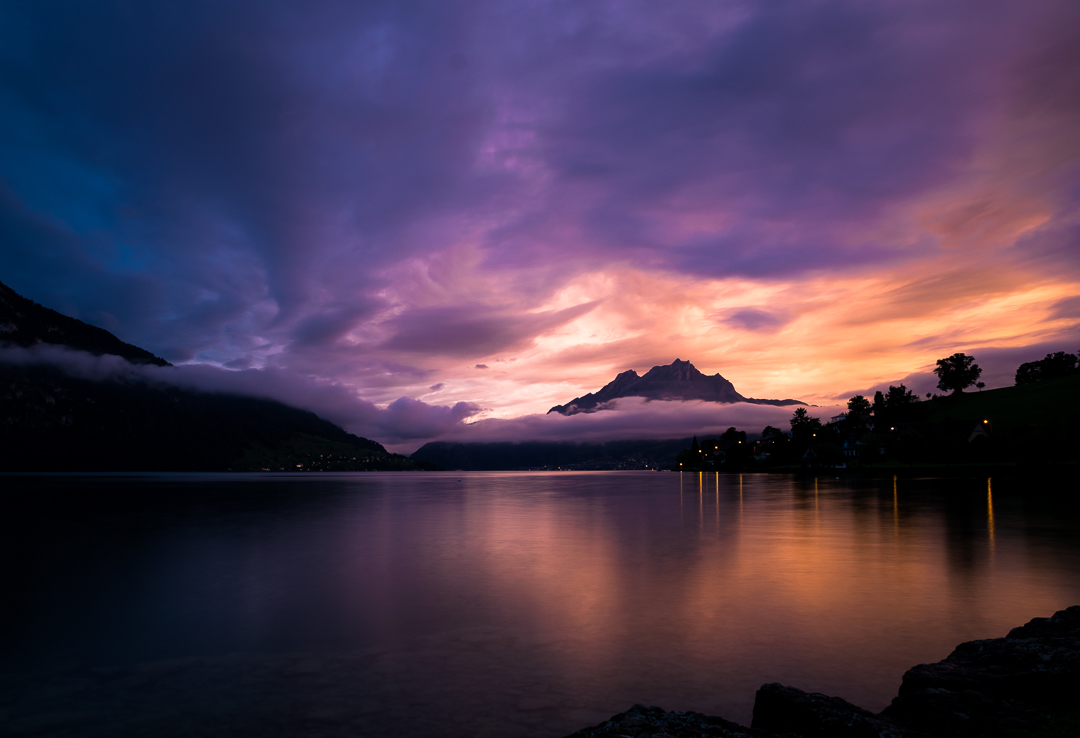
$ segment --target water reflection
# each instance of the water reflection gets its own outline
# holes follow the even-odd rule
[[[892,480],[893,504],[893,524],[894,534],[898,536],[899,534],[899,515],[898,492],[898,479],[896,475],[893,475]]]
[[[313,672],[336,675],[313,681],[311,700],[347,700],[317,691],[349,684],[348,709],[358,711],[356,693],[377,694],[383,705],[353,717],[424,733],[438,720],[457,719],[464,733],[501,720],[504,734],[559,735],[640,702],[717,713],[748,723],[754,689],[775,680],[837,695],[876,711],[889,702],[906,667],[945,656],[960,641],[1002,635],[1013,626],[1080,601],[1080,546],[1074,537],[1076,511],[1029,505],[1030,492],[975,481],[799,479],[794,477],[714,474],[715,491],[698,473],[698,510],[683,503],[693,483],[680,474],[370,474],[292,478],[158,479],[55,482],[49,497],[31,480],[8,486],[2,499],[0,569],[10,604],[0,614],[3,669],[54,669],[63,663],[117,664],[195,655],[221,665],[229,652],[247,654],[234,666],[263,687],[282,670],[301,668],[291,654],[304,654]]]

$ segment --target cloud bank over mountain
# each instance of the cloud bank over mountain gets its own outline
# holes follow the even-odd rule
[[[97,356],[56,346],[43,345],[31,348],[0,348],[0,362],[19,364],[45,364],[58,367],[71,376],[99,381],[143,382],[164,384],[206,392],[234,394],[276,400],[285,404],[311,411],[357,435],[395,446],[414,448],[451,431],[481,409],[463,401],[452,406],[434,405],[403,397],[382,408],[364,400],[346,387],[308,377],[301,377],[276,369],[250,370],[228,370],[206,365],[167,367],[131,364],[116,355]]]
[[[115,355],[97,356],[52,345],[41,345],[31,348],[0,348],[0,363],[45,364],[61,368],[66,374],[96,381],[144,382],[165,384],[207,392],[217,392],[271,399],[309,410],[355,434],[381,442],[394,452],[410,453],[431,439],[470,442],[542,440],[583,441],[677,438],[692,435],[720,434],[732,425],[755,433],[768,424],[786,428],[792,409],[741,403],[723,405],[701,401],[652,401],[637,397],[618,398],[605,413],[571,415],[529,415],[507,420],[493,419],[470,422],[482,409],[468,403],[434,405],[403,397],[382,408],[362,399],[343,386],[291,375],[279,370],[228,370],[202,365],[171,367],[134,365]],[[810,408],[825,419],[837,408]]]
[[[759,433],[768,424],[788,431],[793,408],[737,403],[724,405],[703,401],[662,401],[633,397],[617,399],[610,409],[604,412],[567,415],[556,413],[531,415],[510,419],[487,419],[455,427],[439,440],[466,442],[531,441],[599,441],[682,438],[692,436],[716,436],[733,426],[753,434]],[[826,422],[830,416],[841,411],[839,405],[807,408],[810,414]]]

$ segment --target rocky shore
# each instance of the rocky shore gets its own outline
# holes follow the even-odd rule
[[[1046,618],[1036,618],[1002,638],[972,641],[959,645],[944,661],[918,665],[905,672],[898,696],[878,715],[843,700],[774,683],[761,686],[756,695],[751,728],[719,718],[693,712],[670,711],[638,705],[596,726],[577,731],[568,738],[697,738],[705,736],[720,738],[973,738],[1080,735],[1080,606],[1074,606]]]

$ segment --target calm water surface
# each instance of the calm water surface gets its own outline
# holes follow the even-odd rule
[[[1065,502],[1046,502],[1046,485],[979,479],[847,479],[620,472],[614,473],[378,473],[333,475],[0,477],[3,606],[0,612],[0,731],[84,735],[204,733],[282,735],[560,736],[639,703],[718,714],[748,725],[755,689],[772,681],[837,695],[876,712],[890,702],[907,667],[945,657],[959,641],[1002,636],[1012,627],[1080,602],[1080,511]]]

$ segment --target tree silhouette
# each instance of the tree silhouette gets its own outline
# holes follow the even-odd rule
[[[938,385],[939,389],[952,392],[957,394],[962,392],[964,388],[974,385],[978,380],[981,374],[981,368],[974,362],[974,358],[962,353],[956,353],[948,357],[937,360],[934,372],[939,378]]]
[[[869,415],[871,411],[871,404],[863,395],[856,395],[848,400],[847,405],[849,416],[856,416]]]
[[[1044,359],[1038,361],[1023,363],[1017,370],[1015,378],[1015,385],[1029,384],[1049,379],[1053,379],[1071,375],[1077,371],[1078,356],[1064,352],[1048,353]]]
[[[799,439],[809,436],[816,430],[821,428],[821,423],[819,418],[809,416],[806,409],[800,407],[794,411],[793,415],[790,421],[792,432],[792,438]]]
[[[920,398],[912,391],[907,389],[903,383],[898,386],[894,386],[890,385],[885,400],[886,407],[892,410],[899,410],[910,405],[918,403]]]
[[[785,436],[785,432],[778,428],[776,428],[768,424],[763,430],[761,435],[763,440],[776,440]]]

